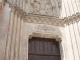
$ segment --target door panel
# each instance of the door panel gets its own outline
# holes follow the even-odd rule
[[[35,37],[29,40],[29,60],[60,60],[60,54],[59,47],[59,43],[52,39],[42,38],[37,38]]]

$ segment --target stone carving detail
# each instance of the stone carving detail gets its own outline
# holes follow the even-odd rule
[[[45,25],[38,25],[38,26],[34,28],[38,31],[48,32],[52,32],[51,31],[53,32],[55,29],[53,27]]]
[[[80,20],[80,13],[75,13],[77,14],[74,14],[71,16],[64,18],[64,22],[62,23],[69,25],[67,24],[72,24],[76,22],[79,22]]]
[[[35,0],[32,4],[31,2],[31,13],[35,14],[39,14],[40,5],[39,1]]]
[[[27,16],[26,20],[28,23],[32,23],[43,24],[47,24],[57,26],[65,26],[65,24],[69,24],[67,23],[75,21],[80,21],[80,13],[76,13],[76,14],[69,17],[66,17],[62,19],[54,17],[44,16],[40,16],[36,15],[32,16]]]
[[[61,0],[55,1],[57,0],[31,0],[31,12],[30,13],[36,14],[47,15],[54,16],[58,16],[56,15],[57,13],[57,9],[60,8],[60,2],[59,1]],[[57,4],[59,5],[56,5]],[[59,11],[58,12],[59,14]]]
[[[40,17],[36,16],[27,16],[25,21],[27,21],[29,23],[33,23],[42,24],[46,24],[58,26],[62,26],[63,24],[63,19],[55,18],[50,18],[42,17],[38,16]]]
[[[69,22],[71,22],[76,21],[76,22],[80,21],[80,13],[77,13],[73,15],[68,17],[62,18],[51,16],[38,15],[34,14],[25,14],[27,13],[22,10],[21,11],[19,7],[15,7],[14,5],[10,5],[10,6],[12,10],[13,13],[14,11],[14,13],[18,11],[17,15],[21,15],[21,16],[25,22],[26,21],[28,23],[33,23],[40,24],[44,24],[58,26],[65,26],[65,24],[69,24]]]

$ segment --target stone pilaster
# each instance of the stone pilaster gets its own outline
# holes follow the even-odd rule
[[[75,37],[76,41],[75,39],[76,42],[78,54],[79,60],[80,58],[80,49],[79,51],[80,47],[80,37],[79,30],[77,29],[79,29],[77,25],[79,23],[77,22],[76,22],[73,24]]]
[[[13,36],[13,32],[14,20],[14,9],[12,7],[10,14],[9,23],[8,28],[8,32],[6,44],[5,55],[4,60],[9,60],[10,59],[11,51],[11,47]]]
[[[20,36],[20,43],[19,50],[20,48],[19,53],[19,60],[24,60],[22,59],[23,57],[23,20],[21,16],[20,25],[20,33],[21,31]]]
[[[22,52],[23,57],[22,55],[22,60],[28,60],[28,47],[29,35],[28,28],[27,27],[27,23],[24,22],[23,27],[24,25],[23,30],[23,37],[22,46],[22,50],[23,54]]]
[[[16,34],[15,37],[16,35],[15,44],[15,60],[19,60],[19,53],[20,49],[19,51],[20,43],[20,35],[21,31],[20,33],[21,28],[19,27],[21,27],[20,24],[20,16],[17,16],[17,25],[15,26],[17,26],[16,30]]]
[[[74,23],[72,25],[72,22],[69,26],[70,30],[70,34],[72,43],[73,48],[74,58],[75,60],[79,60],[78,50],[76,40],[75,32],[74,29],[74,25],[73,27]]]
[[[15,43],[16,35],[15,37],[16,33],[17,23],[17,17],[16,12],[13,18],[13,23],[14,21],[13,25],[12,29],[13,28],[12,32],[13,31],[12,37],[11,48],[10,56],[10,60],[14,60],[15,52]]]
[[[79,36],[78,37],[80,38],[80,26],[80,21],[77,22],[77,27]],[[80,56],[80,39],[79,40],[78,39],[79,47],[79,58]]]
[[[71,40],[71,38],[70,33],[69,28],[70,30],[69,25],[65,25],[65,27],[66,39],[64,45],[65,43],[65,48],[64,46],[65,50],[65,57],[66,59],[64,60],[74,60],[73,47]]]

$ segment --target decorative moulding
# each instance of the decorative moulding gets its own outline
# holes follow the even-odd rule
[[[43,33],[33,32],[33,34],[31,35],[29,35],[29,39],[33,38],[31,37],[36,37],[45,38],[56,39],[56,41],[60,43],[62,41],[60,37],[57,36],[59,35],[53,34],[47,34]]]
[[[57,17],[53,16],[40,15],[36,14],[28,14],[22,10],[18,7],[16,5],[16,7],[13,5],[10,6],[15,8],[12,8],[16,13],[17,11],[19,16],[20,14],[24,21],[26,21],[28,23],[33,23],[40,24],[44,24],[58,26],[65,26],[65,24],[68,24],[75,21],[76,23],[76,21],[80,21],[80,13],[73,14],[73,15],[68,17],[62,18]]]

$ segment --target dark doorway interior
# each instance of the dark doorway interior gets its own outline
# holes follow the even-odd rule
[[[29,47],[28,60],[61,60],[60,55],[59,44],[56,40],[45,38],[41,38],[33,37],[33,38],[29,40]]]

